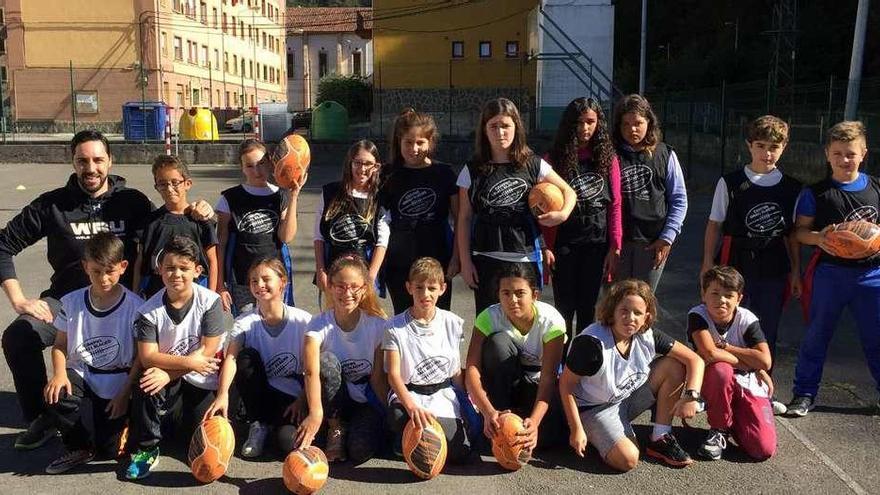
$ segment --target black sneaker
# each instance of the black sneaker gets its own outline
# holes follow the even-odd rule
[[[795,417],[803,417],[807,415],[809,411],[813,409],[815,400],[812,396],[795,396],[787,406],[787,415]]]
[[[44,413],[30,423],[27,430],[18,435],[16,438],[14,446],[16,450],[32,450],[40,447],[53,438],[58,435],[58,431],[55,427],[49,415]]]
[[[659,439],[648,443],[646,449],[646,454],[649,456],[659,460],[670,466],[677,467],[686,467],[694,462],[687,452],[682,448],[673,434],[668,433]]]
[[[95,455],[93,451],[84,449],[67,452],[63,455],[53,461],[46,467],[45,472],[48,474],[60,474],[68,471],[73,468],[87,463],[94,459]]]
[[[717,460],[721,458],[723,452],[727,447],[727,434],[719,430],[711,429],[706,439],[697,451],[697,455],[708,460]]]

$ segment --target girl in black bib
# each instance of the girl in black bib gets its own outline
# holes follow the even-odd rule
[[[448,285],[459,269],[458,255],[453,248],[453,233],[449,220],[456,218],[459,201],[455,174],[449,164],[432,159],[440,135],[432,116],[407,108],[396,118],[389,143],[390,159],[380,193],[381,204],[390,214],[390,238],[384,269],[384,280],[394,306],[395,315],[405,311],[413,302],[405,287],[412,262],[421,257],[431,257],[438,260],[444,268]],[[448,290],[436,302],[441,309],[450,310],[452,290]]]
[[[456,237],[461,263],[461,272],[464,280],[475,292],[475,305],[477,314],[490,305],[498,302],[498,274],[503,267],[512,263],[523,264],[525,269],[540,273],[542,260],[542,242],[538,226],[553,227],[565,221],[575,206],[576,196],[573,190],[552,168],[548,163],[534,154],[527,144],[524,127],[516,106],[509,99],[500,98],[490,101],[484,106],[477,131],[474,158],[462,169],[457,181],[459,188],[459,211]],[[528,202],[529,190],[539,182],[549,182],[562,189],[564,204],[561,211],[544,213],[536,218],[530,212]]]
[[[603,111],[599,103],[591,98],[580,97],[570,102],[563,113],[555,139],[547,158],[559,175],[569,183],[577,195],[576,207],[568,219],[557,227],[543,230],[547,247],[544,259],[552,270],[555,305],[566,321],[569,340],[579,331],[593,322],[594,309],[602,283],[612,279],[619,258],[622,243],[620,170]]]
[[[326,292],[328,287],[327,267],[343,254],[355,252],[368,264],[370,283],[374,283],[384,259],[388,243],[389,234],[387,214],[380,210],[378,198],[380,161],[378,149],[372,141],[362,140],[355,143],[349,148],[343,168],[342,180],[324,185],[317,205],[313,240],[314,244],[316,268],[315,282],[321,293]]]
[[[279,258],[287,269],[289,280],[293,280],[291,256],[287,244],[293,240],[297,229],[296,210],[299,191],[308,178],[306,173],[298,184],[288,191],[268,182],[272,168],[265,144],[256,139],[246,139],[239,147],[239,159],[245,180],[242,184],[223,191],[215,209],[218,215],[218,257],[221,261],[218,280],[218,288],[224,309],[237,315],[252,307],[255,301],[248,285],[248,271],[254,259]],[[284,302],[293,306],[293,283],[287,285]]]

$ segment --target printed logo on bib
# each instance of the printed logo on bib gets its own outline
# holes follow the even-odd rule
[[[641,164],[638,164],[621,170],[621,187],[622,193],[630,195],[642,200],[648,200],[648,195],[647,187],[653,179],[653,170],[648,166]]]
[[[865,220],[866,221],[875,222],[876,224],[878,217],[878,212],[875,207],[870,205],[865,205],[867,206],[862,206],[852,211],[846,216],[845,221]]]
[[[280,353],[275,355],[266,363],[265,367],[266,377],[293,377],[296,373],[298,361],[296,356],[291,353]]]
[[[176,342],[168,349],[166,353],[172,355],[186,355],[197,348],[200,343],[201,339],[199,336],[195,335],[186,337],[182,340]]]
[[[635,390],[647,381],[648,377],[648,374],[644,372],[638,371],[629,376],[624,378],[618,382],[617,386],[618,392],[608,401],[611,403],[618,402],[631,394]]]
[[[436,356],[423,359],[415,368],[413,376],[411,378],[411,383],[418,385],[426,385],[439,383],[449,378],[449,372],[450,360],[443,356]]]
[[[572,180],[570,185],[576,193],[578,202],[585,202],[590,201],[596,198],[603,192],[605,185],[604,180],[600,175],[593,172],[589,172],[577,176]]]
[[[242,217],[238,222],[237,229],[241,232],[252,234],[264,234],[273,232],[276,229],[279,219],[278,213],[268,209],[261,209],[249,212]]]
[[[779,204],[772,202],[764,202],[756,205],[749,210],[746,215],[745,220],[746,225],[749,231],[758,234],[767,234],[784,225],[784,218],[782,209]]]
[[[361,377],[367,376],[371,373],[372,365],[369,360],[361,359],[349,359],[341,362],[342,372],[344,378],[348,381],[354,381]]]
[[[401,215],[405,217],[419,217],[424,215],[432,210],[436,204],[437,194],[433,189],[425,187],[420,187],[408,191],[402,196],[398,202],[398,209]]]
[[[360,215],[352,214],[345,214],[335,219],[329,231],[329,236],[334,242],[342,244],[351,243],[359,240],[366,232],[369,226],[365,220]]]
[[[499,181],[492,186],[484,196],[484,200],[489,207],[506,207],[515,205],[522,200],[529,187],[526,181],[521,178],[514,177],[512,178],[506,178]]]
[[[74,354],[79,355],[84,363],[95,368],[102,368],[114,362],[119,354],[120,346],[118,339],[113,336],[98,336],[87,339],[74,350]]]

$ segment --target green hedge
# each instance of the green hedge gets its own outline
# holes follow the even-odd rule
[[[336,101],[345,107],[348,112],[350,119],[355,120],[369,117],[372,107],[372,89],[370,84],[365,78],[358,76],[344,76],[330,75],[321,79],[318,86],[318,93],[316,101],[316,105],[326,101]]]

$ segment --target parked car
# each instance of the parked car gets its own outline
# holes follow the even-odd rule
[[[312,109],[311,108],[301,111],[293,112],[292,120],[291,125],[291,130],[302,128],[308,129],[311,125],[312,115]]]
[[[226,121],[225,126],[226,131],[231,132],[242,132],[246,133],[253,132],[254,126],[254,116],[252,112],[246,112],[241,116],[233,118]]]

